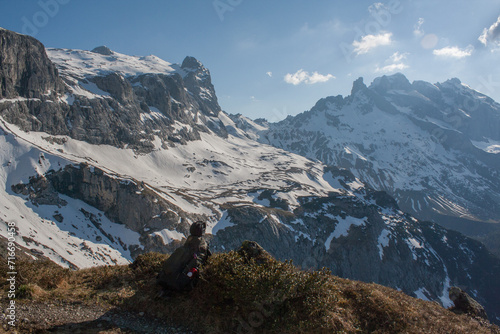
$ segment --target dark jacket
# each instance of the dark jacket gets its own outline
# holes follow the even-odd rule
[[[176,290],[183,290],[191,288],[196,281],[200,268],[206,261],[210,255],[209,247],[203,236],[194,236],[189,236],[184,245],[176,249],[172,255],[163,263],[163,267],[158,276],[157,282],[165,288]],[[189,277],[189,272],[193,275]]]

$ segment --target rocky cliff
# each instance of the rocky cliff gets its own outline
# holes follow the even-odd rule
[[[0,28],[0,98],[11,99],[21,97],[35,99],[47,99],[53,98],[63,90],[63,85],[58,75],[58,71],[55,66],[48,58],[42,43],[31,37],[17,34]]]

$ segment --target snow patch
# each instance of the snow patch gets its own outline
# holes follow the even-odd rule
[[[263,190],[261,190],[257,192],[251,192],[247,194],[252,198],[252,202],[261,205],[265,207],[270,207],[270,201],[268,198],[264,198],[260,199],[258,197],[262,194]]]
[[[141,121],[144,122],[147,120],[151,120],[151,121],[163,119],[169,119],[169,117],[163,114],[158,108],[154,107],[148,106],[150,111],[147,113],[142,112],[140,115]]]
[[[67,94],[67,93],[63,95],[65,96],[60,96],[59,98],[59,102],[65,103],[71,106],[74,104],[75,98],[73,94]]]
[[[409,249],[411,250],[413,259],[414,260],[416,261],[418,259],[418,255],[417,254],[416,249],[420,249],[424,248],[423,245],[419,241],[414,238],[407,238],[405,240],[407,244]]]
[[[500,154],[500,141],[496,141],[489,139],[486,140],[488,141],[472,141],[472,144],[476,147],[488,153],[496,154]]]
[[[152,234],[159,236],[163,240],[163,244],[166,245],[170,244],[172,241],[177,240],[179,241],[185,238],[184,234],[174,230],[164,229],[163,230],[155,232]]]
[[[216,235],[218,231],[223,230],[228,227],[235,226],[235,224],[231,222],[231,219],[228,214],[227,211],[224,211],[223,215],[219,221],[212,227],[210,231],[207,228],[207,233],[212,233],[210,234]]]
[[[422,244],[414,238],[409,238],[407,239],[410,244],[411,244],[412,248],[423,248]]]
[[[104,76],[111,73],[118,73],[124,76],[136,76],[149,73],[170,75],[176,72],[183,73],[179,66],[174,65],[155,56],[147,56],[143,57],[137,56],[131,56],[115,52],[111,55],[105,55],[83,50],[59,49],[49,48],[46,51],[48,56],[56,65],[61,73],[76,78],[81,78],[95,76]]]
[[[334,237],[334,233],[331,233],[330,235],[325,242],[325,247],[327,252],[330,248],[331,243]]]
[[[390,239],[389,237],[391,234],[389,230],[385,229],[384,228],[378,238],[378,242],[379,254],[381,261],[383,258],[384,252],[384,248],[388,246],[389,246]]]
[[[345,217],[347,218],[341,218],[337,220],[339,221],[336,226],[335,230],[332,234],[334,238],[338,238],[342,236],[347,236],[352,225],[353,226],[361,226],[365,225],[365,218],[357,218],[350,216]]]
[[[298,241],[300,237],[302,237],[311,241],[313,241],[310,235],[305,233],[301,231],[297,231],[296,229],[291,226],[287,224],[282,223],[282,225],[286,226],[289,230],[295,234],[295,242],[297,242]]]
[[[345,217],[347,218],[338,218],[338,222],[334,231],[330,235],[325,242],[325,248],[329,251],[331,242],[334,238],[338,238],[342,236],[348,236],[351,226],[361,226],[365,225],[365,218],[357,218],[350,216]]]
[[[451,286],[451,280],[450,280],[446,266],[444,266],[445,271],[446,275],[445,281],[443,283],[443,290],[442,294],[439,298],[444,308],[448,308],[453,306],[454,302],[449,298],[449,290]]]
[[[414,295],[415,294],[417,298],[427,301],[431,301],[432,300],[428,297],[430,294],[426,288],[424,287],[423,287],[419,289],[415,291],[414,290]]]
[[[93,82],[79,82],[79,85],[85,89],[86,90],[95,95],[104,97],[106,96],[110,97],[112,95],[111,94],[102,90]]]

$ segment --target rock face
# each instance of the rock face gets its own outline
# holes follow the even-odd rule
[[[212,131],[224,137],[227,133],[217,117],[220,110],[208,70],[193,57],[187,57],[181,66],[174,70],[153,56],[131,59],[103,47],[95,48],[92,52],[82,51],[49,50],[49,54],[57,61],[56,65],[48,58],[43,45],[35,39],[5,30],[0,30],[0,86],[1,90],[0,115],[10,123],[21,126],[24,131],[40,131],[55,135],[64,135],[94,144],[104,144],[120,147],[132,147],[142,154],[154,150],[153,143],[157,137],[165,147],[200,139],[200,132]],[[123,73],[107,70],[85,73],[86,62],[73,66],[75,57],[79,59],[87,57],[107,62],[113,67],[115,63],[124,62],[134,71]],[[142,68],[157,66],[157,73],[141,73]]]
[[[9,122],[17,124],[26,130],[48,131],[63,132],[66,127],[64,123],[65,111],[55,103],[64,90],[64,85],[58,74],[57,68],[48,58],[43,45],[37,40],[31,37],[0,29],[0,114]]]
[[[45,48],[42,43],[31,37],[14,33],[0,28],[0,98],[13,99],[18,97],[43,99],[44,98],[50,98],[61,92],[63,88],[62,82],[58,76],[58,72],[55,66],[46,55]]]
[[[421,81],[410,82],[401,74],[376,78],[368,88],[361,78],[355,81],[350,97],[329,97],[319,100],[311,110],[274,124],[267,124],[267,130],[256,131],[260,141],[311,158],[320,160],[330,165],[344,167],[375,189],[385,191],[395,198],[403,211],[410,213],[421,219],[430,220],[472,235],[489,232],[489,227],[482,223],[500,222],[500,154],[498,143],[500,136],[500,105],[488,97],[469,88],[456,78],[435,85]]]
[[[123,225],[127,228],[141,235],[142,250],[136,248],[131,252],[134,258],[139,254],[147,251],[172,252],[180,243],[174,242],[166,245],[154,232],[166,229],[178,232],[182,235],[189,235],[190,222],[205,218],[203,216],[187,214],[177,207],[156,194],[153,189],[138,181],[120,179],[97,168],[91,167],[87,164],[82,164],[78,166],[68,165],[63,169],[52,171],[42,176],[31,178],[29,183],[13,185],[12,189],[15,193],[24,195],[35,205],[56,205],[63,208],[67,204],[58,194],[63,194],[72,198],[79,199],[103,212],[112,221]]]

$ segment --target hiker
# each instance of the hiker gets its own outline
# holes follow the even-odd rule
[[[168,295],[173,291],[191,290],[196,283],[199,276],[199,271],[201,267],[206,261],[211,254],[209,246],[204,237],[206,226],[206,222],[198,221],[191,225],[190,230],[190,235],[183,246],[177,248],[163,264],[162,269],[158,275],[157,282],[164,289],[160,294],[160,296]]]

